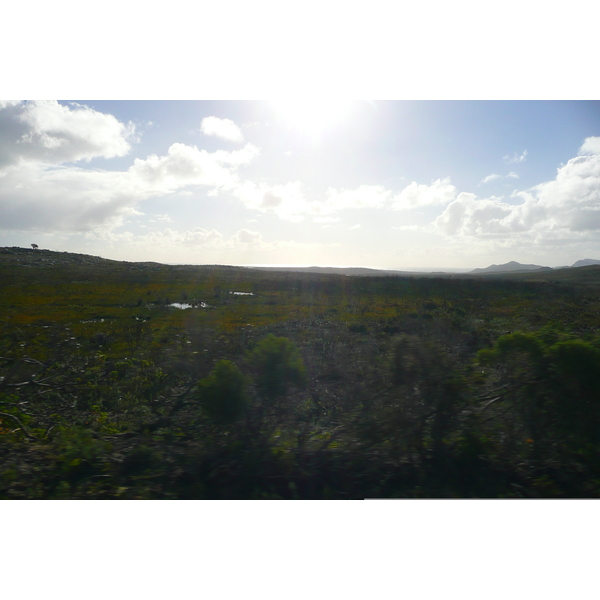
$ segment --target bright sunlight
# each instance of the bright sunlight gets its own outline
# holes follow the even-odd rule
[[[292,128],[296,129],[317,141],[325,130],[339,123],[348,117],[356,101],[333,99],[317,99],[290,98],[270,101],[278,113]]]

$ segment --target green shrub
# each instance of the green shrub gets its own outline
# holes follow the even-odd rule
[[[270,334],[258,344],[248,356],[248,361],[255,373],[255,379],[260,395],[271,401],[284,396],[292,384],[299,386],[303,385],[305,377],[305,371],[303,362],[297,347],[288,339]]]
[[[208,417],[218,424],[223,425],[231,424],[237,420],[245,408],[246,404],[245,391],[245,382],[244,377],[235,364],[227,360],[222,360],[217,362],[212,372],[205,378],[199,382],[198,394],[201,406]]]

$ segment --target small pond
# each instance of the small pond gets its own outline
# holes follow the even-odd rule
[[[169,304],[170,307],[179,308],[177,309],[199,308],[207,308],[210,306],[209,305],[203,302],[198,303],[200,304],[194,304],[194,305],[186,303],[173,303]]]

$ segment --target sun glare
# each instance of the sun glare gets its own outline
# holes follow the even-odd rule
[[[313,138],[319,138],[324,131],[348,118],[354,103],[353,101],[334,99],[309,99],[296,98],[270,101],[277,112],[287,123],[291,127]]]

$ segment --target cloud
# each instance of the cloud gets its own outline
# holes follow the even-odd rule
[[[235,184],[225,189],[237,198],[249,209],[274,213],[284,220],[299,221],[312,214],[318,217],[318,208],[310,204],[305,198],[299,181],[276,185],[270,185],[263,182],[257,184],[251,181],[244,181],[243,183]]]
[[[36,164],[9,169],[0,180],[0,225],[3,229],[59,231],[85,231],[98,226],[116,226],[128,215],[138,214],[132,205],[143,197],[143,190],[135,184],[127,173],[87,170],[75,168],[45,169]]]
[[[600,137],[589,137],[584,140],[583,144],[580,148],[578,154],[581,155],[589,155],[600,154]]]
[[[97,157],[111,158],[125,155],[131,150],[130,142],[136,133],[133,125],[119,122],[114,116],[98,112],[85,106],[75,104],[64,106],[55,101],[31,101],[33,102],[5,103],[0,108],[0,169],[12,165],[19,165],[35,162],[55,166],[66,162],[87,161]]]
[[[262,236],[260,232],[248,230],[249,229],[241,229],[231,238],[234,243],[239,244],[243,244],[258,245],[262,244]]]
[[[394,198],[391,204],[392,209],[401,210],[433,205],[443,205],[453,201],[456,196],[457,192],[456,188],[450,183],[450,178],[434,180],[431,185],[419,184],[413,182],[409,185],[396,196]]]
[[[348,228],[350,230],[356,230],[361,228],[361,224],[356,224]]]
[[[413,231],[424,230],[424,228],[416,225],[403,225],[401,226],[394,226],[391,228],[395,230],[406,231]]]
[[[327,223],[340,220],[331,216],[341,211],[353,209],[378,209],[407,210],[426,206],[448,204],[456,197],[456,188],[450,184],[450,179],[439,179],[428,185],[413,183],[394,196],[392,191],[380,185],[362,185],[355,189],[339,189],[329,188],[322,199],[309,199],[305,197],[300,181],[290,182],[283,185],[270,185],[263,182],[257,184],[251,181],[246,181],[223,187],[223,191],[229,192],[240,200],[249,209],[273,213],[285,220],[300,221],[309,218],[316,223]]]
[[[234,166],[245,164],[247,164],[260,154],[260,150],[255,146],[249,143],[245,145],[243,149],[229,152],[222,150],[215,151],[212,155],[216,161],[222,164],[228,164]]]
[[[41,162],[29,162],[6,167],[0,171],[0,227],[4,229],[26,230],[87,231],[96,227],[114,227],[120,225],[126,216],[138,214],[133,205],[148,198],[172,193],[190,186],[206,186],[216,193],[221,189],[229,189],[237,183],[236,166],[250,161],[258,152],[251,144],[242,150],[230,153],[220,151],[209,153],[198,148],[177,143],[172,145],[165,156],[150,155],[145,159],[135,159],[133,165],[126,171],[109,171],[68,166],[49,167]]]
[[[285,220],[300,221],[309,218],[316,222],[331,223],[338,219],[337,212],[350,209],[389,208],[397,210],[450,202],[457,192],[448,180],[438,180],[429,185],[420,185],[414,182],[396,195],[382,186],[364,185],[351,190],[329,188],[321,198],[307,198],[299,181],[273,185],[265,182],[241,181],[237,169],[252,162],[259,154],[259,149],[250,143],[235,151],[218,150],[211,152],[181,143],[172,144],[165,155],[150,155],[145,158],[136,157],[128,170],[116,171],[85,168],[72,163],[99,158],[123,156],[129,152],[135,136],[135,127],[120,122],[114,117],[77,104],[61,105],[56,102],[5,102],[0,105],[0,124],[3,134],[0,140],[0,227],[4,229],[73,232],[88,232],[96,228],[110,229],[122,225],[128,217],[139,214],[135,206],[148,198],[170,194],[190,194],[190,188],[203,186],[208,196],[215,198],[225,193],[235,197],[251,210],[272,213]],[[231,120],[208,117],[200,124],[204,134],[242,141],[241,131]]]
[[[484,235],[507,234],[526,229],[523,219],[519,219],[519,206],[513,206],[495,198],[477,199],[475,195],[470,193],[461,193],[436,220],[435,224],[439,230],[448,235],[477,236]]]
[[[238,142],[243,142],[243,134],[240,128],[230,119],[221,119],[214,116],[202,118],[200,130],[204,135],[215,136],[227,141]]]
[[[138,213],[133,206],[147,198],[168,194],[189,186],[206,186],[214,190],[229,188],[237,182],[235,169],[238,159],[229,160],[225,153],[211,153],[178,143],[172,145],[165,156],[152,155],[144,159],[135,159],[133,165],[126,171],[87,170],[74,167],[48,168],[42,164],[30,164],[6,168],[0,180],[0,226],[5,229],[28,230],[87,231],[96,227],[114,227],[121,224],[126,216]]]
[[[338,191],[332,188],[327,189],[326,200],[323,207],[323,211],[330,212],[354,208],[380,208],[391,200],[392,192],[379,185],[371,186],[363,185],[358,188],[353,190],[346,190]]]
[[[484,178],[484,179],[480,182],[484,184],[501,178],[501,175],[500,175],[493,173]]]
[[[495,173],[492,173],[484,178],[480,183],[481,184],[485,184],[502,178],[504,177],[500,175]],[[506,178],[512,178],[517,179],[520,177],[519,176],[516,172],[512,171],[506,175]]]
[[[520,163],[525,161],[528,153],[527,149],[526,151],[525,149],[521,155],[519,155],[516,153],[511,157],[507,155],[503,157],[503,161],[504,160],[506,164]]]
[[[117,259],[134,260],[154,260],[162,262],[193,264],[203,263],[208,264],[273,264],[277,263],[298,264],[316,264],[324,260],[331,260],[334,265],[342,256],[346,256],[345,251],[328,254],[333,248],[344,248],[338,243],[309,243],[290,240],[279,240],[266,242],[259,231],[241,229],[229,237],[225,237],[220,231],[197,228],[185,231],[167,229],[139,234],[135,234],[129,231],[118,232],[106,230],[91,231],[85,234],[90,252],[100,248],[105,252],[109,247],[111,256]]]
[[[158,214],[155,219],[150,219],[149,222],[155,222],[162,221],[169,222],[173,222],[172,218],[167,214]]]
[[[560,240],[581,240],[590,232],[600,232],[600,152],[573,158],[559,168],[555,179],[535,186],[527,190],[514,192],[510,203],[495,197],[479,199],[473,194],[461,193],[434,222],[439,231],[449,236],[501,238],[506,241],[511,238],[532,243],[556,243]],[[587,138],[582,147],[588,152],[594,151],[596,142]]]
[[[135,235],[128,231],[118,233],[110,230],[101,230],[86,232],[85,237],[91,240],[99,240],[107,242],[126,243],[130,246],[141,246],[151,248],[182,247],[201,247],[205,249],[219,249],[225,246],[222,234],[215,230],[208,230],[198,227],[191,230],[180,232],[168,228],[149,232],[143,235]]]
[[[232,170],[222,164],[240,164],[239,155],[234,157],[228,156],[236,153],[228,153],[220,150],[213,153],[180,143],[176,143],[171,145],[166,156],[159,157],[155,155],[151,155],[145,159],[135,159],[133,166],[127,171],[131,178],[147,194],[164,194],[172,192],[182,187],[192,185],[201,185],[213,187],[221,187],[233,184]],[[250,160],[253,152],[244,148],[243,162]]]
[[[442,205],[451,202],[456,195],[456,189],[450,182],[449,178],[435,180],[429,185],[412,182],[399,193],[394,196],[392,191],[379,185],[369,186],[365,185],[353,190],[343,190],[339,192],[332,188],[327,191],[327,198],[321,209],[325,212],[332,212],[346,209],[369,208],[389,208],[395,210],[402,210],[418,208],[433,205]]]
[[[85,168],[71,163],[103,157],[108,158],[123,156],[130,152],[136,129],[131,124],[125,125],[112,116],[75,103],[63,105],[53,101],[5,102],[0,107],[0,228],[17,230],[60,231],[89,231],[95,228],[109,228],[121,225],[126,217],[141,214],[133,207],[147,198],[177,192],[190,194],[188,187],[204,186],[216,193],[221,189],[229,189],[238,183],[237,168],[250,162],[260,153],[252,144],[231,152],[220,150],[210,153],[197,147],[178,143],[172,144],[165,156],[150,155],[144,159],[135,158],[127,171],[113,171]]]

